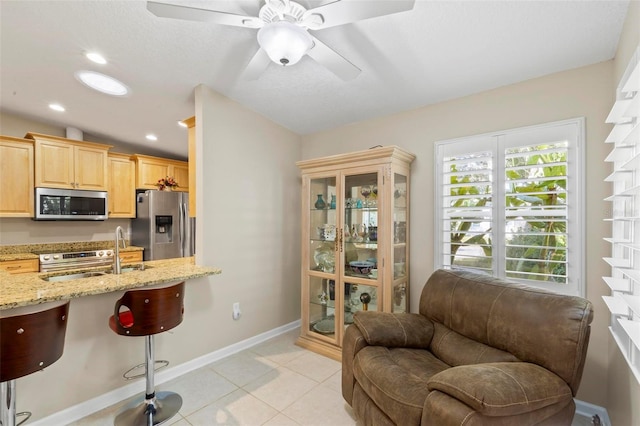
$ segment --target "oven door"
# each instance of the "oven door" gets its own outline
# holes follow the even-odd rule
[[[35,188],[35,220],[106,220],[108,217],[108,203],[107,192],[101,191],[70,190],[46,188]]]

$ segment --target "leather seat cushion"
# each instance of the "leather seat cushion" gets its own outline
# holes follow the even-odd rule
[[[354,376],[364,391],[375,404],[396,424],[420,424],[424,403],[429,392],[427,381],[434,375],[451,367],[439,360],[427,350],[406,348],[390,348],[378,346],[368,346],[359,351],[354,360]]]

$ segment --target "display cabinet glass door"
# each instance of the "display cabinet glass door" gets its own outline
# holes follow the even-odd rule
[[[408,181],[407,177],[401,174],[395,173],[393,177],[392,211],[393,219],[393,246],[392,254],[393,258],[392,281],[392,291],[389,293],[391,297],[391,307],[387,306],[386,311],[397,312],[407,312],[409,307],[408,302],[408,272],[406,267],[407,261],[409,255],[408,250],[408,211],[407,207]]]
[[[335,342],[337,338],[335,327],[335,307],[342,305],[343,297],[336,297],[336,284],[338,276],[338,266],[336,262],[339,242],[337,206],[337,176],[310,178],[309,183],[308,203],[309,213],[308,233],[309,237],[309,250],[307,288],[306,296],[308,305],[308,315],[305,324],[310,332],[318,333]]]
[[[345,172],[343,179],[342,204],[344,213],[342,219],[343,251],[341,252],[342,280],[344,284],[344,309],[343,326],[347,326],[352,322],[353,314],[359,310],[382,310],[382,306],[379,302],[378,288],[383,279],[378,275],[378,266],[381,254],[378,249],[379,245],[380,229],[382,206],[382,190],[381,171],[377,168],[369,172],[353,173]]]

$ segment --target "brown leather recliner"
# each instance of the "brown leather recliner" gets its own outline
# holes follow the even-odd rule
[[[570,425],[575,411],[574,397],[579,387],[585,360],[593,315],[592,304],[585,299],[551,293],[483,275],[463,271],[437,270],[429,279],[422,292],[418,314],[405,313],[359,312],[354,315],[354,323],[347,328],[343,341],[342,368],[342,392],[345,399],[352,407],[358,420],[365,425]]]

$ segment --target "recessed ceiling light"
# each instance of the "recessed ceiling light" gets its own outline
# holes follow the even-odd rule
[[[123,83],[113,78],[103,74],[91,71],[77,71],[75,74],[76,78],[84,84],[93,89],[113,96],[123,96],[129,93],[129,89]]]
[[[182,121],[178,121],[178,125],[185,128],[189,127],[187,125],[187,124]]]
[[[106,59],[101,55],[99,53],[91,52],[87,52],[85,56],[90,60],[95,63],[103,65],[107,63]]]
[[[146,140],[147,139],[151,141],[156,141],[158,140],[157,136],[156,136],[152,134],[147,134],[146,136]]]
[[[62,105],[54,103],[50,103],[52,104],[49,104],[49,108],[56,111],[60,112],[64,112],[65,110],[65,109]]]

